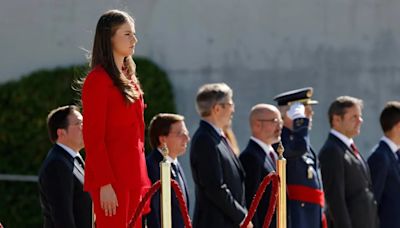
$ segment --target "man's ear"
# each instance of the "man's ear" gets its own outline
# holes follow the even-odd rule
[[[214,113],[219,113],[221,109],[221,105],[217,104],[216,104],[212,107],[211,112]]]
[[[159,136],[159,141],[161,145],[165,143],[166,143],[166,136]]]
[[[256,130],[259,131],[262,127],[263,122],[261,121],[259,121],[255,120],[254,123],[253,123]]]
[[[59,128],[58,130],[57,128],[57,132],[56,130],[57,134],[58,138],[59,138],[63,137],[66,133],[66,130],[64,129]]]
[[[333,115],[332,122],[332,126],[337,126],[341,121],[342,117],[339,115]]]
[[[396,123],[393,127],[393,129],[395,129],[397,133],[400,133],[400,122]]]

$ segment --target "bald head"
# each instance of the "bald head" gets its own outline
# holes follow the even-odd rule
[[[279,112],[277,108],[275,106],[268,104],[258,104],[254,106],[253,106],[250,113],[250,125],[252,125],[258,119],[263,119],[263,117],[267,114],[277,112]]]
[[[280,135],[282,126],[282,122],[281,115],[279,111],[275,106],[268,104],[258,104],[253,106],[251,110],[249,119],[252,135],[254,137],[259,139],[265,143],[270,145],[279,141],[280,139]]]

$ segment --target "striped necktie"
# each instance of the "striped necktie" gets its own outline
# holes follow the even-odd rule
[[[77,155],[74,159],[74,166],[73,173],[76,178],[83,184],[84,182],[84,163],[82,159],[78,156]]]

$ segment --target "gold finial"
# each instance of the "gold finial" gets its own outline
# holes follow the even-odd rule
[[[313,89],[312,91],[311,89],[307,91],[306,96],[306,97],[310,98],[313,94]]]
[[[161,150],[164,160],[167,160],[167,157],[169,153],[169,151],[166,143],[163,143],[163,147],[162,145]]]
[[[280,140],[278,145],[277,152],[280,160],[281,159],[283,158],[284,148],[281,141]]]

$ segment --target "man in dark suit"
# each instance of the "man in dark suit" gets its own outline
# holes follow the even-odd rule
[[[309,132],[311,130],[312,120],[314,113],[312,105],[319,103],[312,99],[313,92],[313,88],[309,87],[300,89],[288,91],[277,95],[274,99],[277,103],[283,119],[283,127],[281,137],[282,144],[285,150],[283,155],[287,160],[287,183],[288,205],[289,222],[293,227],[300,228],[317,228],[326,227],[326,220],[323,213],[324,201],[324,197],[318,159],[310,143]]]
[[[257,104],[251,109],[249,121],[252,135],[245,150],[240,155],[240,159],[246,173],[245,183],[246,195],[246,202],[248,209],[264,177],[270,173],[276,171],[276,160],[279,158],[271,145],[280,141],[280,137],[282,126],[282,119],[279,111],[275,106],[267,104]],[[269,201],[272,187],[270,185],[266,190],[260,202],[252,221],[255,228],[259,228],[263,227],[264,220],[269,206]],[[269,227],[276,228],[276,216],[274,216]]]
[[[49,152],[39,172],[39,188],[41,205],[43,212],[45,228],[59,228],[63,227],[68,228],[87,228],[92,227],[92,202],[88,193],[83,191],[84,167],[83,159],[78,152],[84,147],[82,136],[82,116],[76,106],[71,105],[60,107],[51,111],[47,119],[48,131],[51,142],[55,144]]]
[[[329,227],[338,228],[374,228],[378,227],[377,205],[373,195],[370,175],[368,165],[363,159],[354,143],[353,138],[359,134],[361,125],[363,121],[362,116],[362,109],[363,105],[362,100],[353,97],[345,96],[338,97],[330,106],[328,113],[331,129],[328,138],[321,150],[319,155],[325,194],[327,202],[327,211]]]
[[[399,192],[400,188],[400,102],[396,101],[392,101],[387,103],[380,116],[380,122],[384,135],[368,160],[368,163],[370,168],[374,195],[378,205],[378,213],[380,221],[380,227],[384,228],[389,227],[400,227],[400,217],[398,213],[400,210],[400,196]]]
[[[174,114],[163,113],[157,115],[151,120],[149,128],[149,135],[151,146],[154,150],[146,157],[147,168],[149,177],[152,183],[154,183],[160,179],[160,163],[163,159],[162,151],[163,147],[168,149],[169,153],[166,158],[171,164],[171,177],[178,182],[183,194],[188,208],[189,208],[189,203],[187,183],[183,170],[177,158],[185,153],[187,145],[189,141],[189,134],[184,122],[184,117],[180,115]],[[146,216],[148,228],[161,228],[160,192],[157,192],[153,197],[151,201],[151,212]],[[184,223],[183,218],[180,211],[178,201],[174,193],[171,198],[172,222],[172,227],[177,228],[184,228]]]
[[[234,104],[232,98],[232,90],[224,83],[204,84],[198,91],[196,99],[196,107],[198,112],[202,119],[198,128],[192,139],[190,154],[190,160],[195,188],[196,199],[193,222],[194,227],[204,228],[237,227],[243,222],[247,213],[245,205],[245,194],[244,183],[245,173],[239,160],[235,155],[224,135],[222,130],[224,126],[230,126],[230,122],[234,111]],[[248,225],[252,228],[252,223]]]

